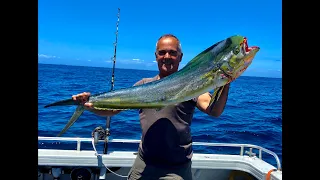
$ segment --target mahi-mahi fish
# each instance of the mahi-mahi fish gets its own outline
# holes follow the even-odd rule
[[[261,49],[256,46],[248,47],[247,38],[239,35],[230,37],[218,42],[206,49],[195,57],[180,70],[162,79],[145,84],[116,90],[104,93],[101,93],[90,96],[88,102],[92,103],[94,109],[103,110],[121,110],[132,109],[151,108],[158,109],[168,105],[172,105],[189,100],[211,90],[214,90],[210,103],[212,106],[218,100],[225,85],[233,81],[237,78],[248,68],[256,54]],[[44,107],[71,105],[77,105],[77,108],[65,127],[58,135],[59,137],[72,126],[85,110],[84,105],[71,99],[57,101]]]

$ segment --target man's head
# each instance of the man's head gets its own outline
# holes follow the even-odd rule
[[[180,42],[177,37],[171,34],[165,34],[159,38],[156,44],[156,53],[155,51],[156,60],[158,64],[159,73],[160,77],[164,77],[169,75],[177,71],[180,63],[182,59],[183,55]]]

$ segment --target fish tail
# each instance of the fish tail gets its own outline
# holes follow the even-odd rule
[[[209,104],[210,110],[211,112],[215,104],[219,99],[223,90],[225,86],[220,86],[222,87],[219,87],[215,89],[214,88],[214,92],[212,96]],[[212,105],[213,103],[213,107]]]
[[[53,106],[59,106],[74,105],[80,105],[80,102],[76,101],[75,101],[72,99],[65,99],[67,100],[62,100],[49,104],[43,107],[45,107],[45,108]]]
[[[60,136],[68,130],[77,120],[82,114],[83,113],[85,109],[83,105],[79,105],[79,107],[78,105],[74,113],[68,122],[65,126],[60,132],[57,136],[59,137]]]

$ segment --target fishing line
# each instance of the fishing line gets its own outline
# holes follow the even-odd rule
[[[103,164],[106,169],[109,170],[109,171],[117,176],[125,178],[128,178],[128,176],[121,175],[116,173]],[[94,138],[92,138],[92,145],[95,152],[95,154],[97,157],[102,155],[98,153],[95,146]]]
[[[118,8],[118,13],[117,15],[118,19],[116,25],[116,38],[114,44],[114,55],[112,59],[113,59],[112,78],[111,76],[111,87],[110,91],[113,91],[114,87],[114,74],[115,70],[116,56],[117,45],[118,37],[118,29],[120,18],[120,8]],[[107,138],[109,137],[110,133],[110,125],[111,117],[109,116],[107,116],[106,123],[106,134]],[[105,140],[104,145],[103,154],[107,154],[108,146],[108,142],[106,141]]]

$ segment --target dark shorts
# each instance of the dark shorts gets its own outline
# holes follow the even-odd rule
[[[128,179],[131,180],[138,180],[136,179],[143,180],[156,180],[160,179],[165,180],[192,180],[192,176],[191,167],[192,162],[190,161],[184,164],[176,166],[166,167],[161,166],[161,167],[153,165],[146,165],[146,164],[143,160],[138,154],[132,167],[130,171],[129,170]]]

